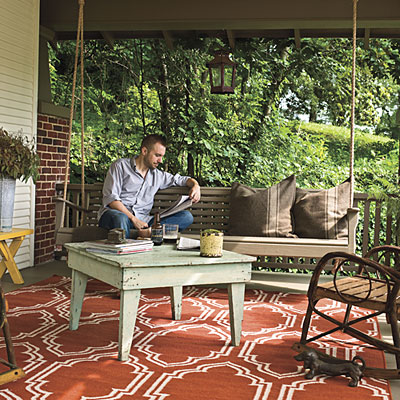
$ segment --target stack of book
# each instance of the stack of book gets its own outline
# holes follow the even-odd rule
[[[112,243],[108,243],[106,239],[104,240],[89,241],[85,242],[86,246],[86,251],[94,253],[98,253],[114,255],[121,255],[130,254],[149,251],[153,249],[153,242],[149,240],[144,240],[126,239],[126,242],[117,244]]]

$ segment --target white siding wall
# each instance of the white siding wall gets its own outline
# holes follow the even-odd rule
[[[37,111],[38,59],[39,27],[39,0],[0,0],[0,126],[11,132],[17,132],[22,129],[23,133],[32,138],[36,138]],[[18,181],[14,208],[14,217],[13,226],[30,228],[34,229],[35,205],[35,187],[31,181],[27,184]],[[20,269],[33,265],[34,247],[34,235],[30,235],[24,241],[17,254],[16,261]]]

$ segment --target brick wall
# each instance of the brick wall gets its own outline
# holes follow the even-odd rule
[[[68,134],[68,119],[64,119],[47,115],[38,114],[37,137],[37,151],[41,159],[40,168],[40,177],[36,184],[35,234],[35,265],[49,261],[54,259],[55,233],[55,204],[53,198],[55,195],[55,183],[64,181]]]

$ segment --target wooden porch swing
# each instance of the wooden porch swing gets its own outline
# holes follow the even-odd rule
[[[97,212],[102,203],[102,183],[85,185],[84,165],[85,161],[84,144],[84,135],[83,52],[83,14],[84,0],[78,0],[79,4],[78,30],[77,34],[71,105],[66,167],[63,189],[63,195],[55,198],[56,204],[56,246],[60,248],[64,243],[71,242],[101,239],[107,237],[107,231],[97,226]],[[355,235],[358,218],[358,209],[352,208],[353,196],[353,179],[350,179],[350,206],[347,213],[348,239],[321,239],[299,238],[295,240],[291,238],[266,238],[237,236],[225,237],[223,248],[245,254],[261,256],[317,257],[321,257],[328,251],[342,251],[355,252]],[[194,222],[188,229],[188,233],[197,235],[201,229],[213,228],[227,230],[230,205],[230,188],[203,187],[201,201],[192,207]],[[79,196],[77,185],[68,185],[70,149],[75,93],[79,48],[81,61],[80,65],[81,73],[81,128],[82,177]],[[154,204],[154,211],[166,208],[176,199],[177,195],[183,193],[184,188],[172,188],[157,192]],[[351,141],[351,160],[350,171],[353,176],[353,155],[354,141],[352,128]],[[68,188],[73,189],[74,195],[72,199],[68,197]]]
[[[394,354],[397,368],[393,369],[381,368],[375,368],[367,365],[363,376],[387,379],[400,379],[400,337],[398,323],[400,316],[400,247],[396,246],[386,245],[374,247],[362,257],[346,252],[329,252],[319,261],[314,271],[308,290],[308,309],[303,323],[301,341],[293,346],[294,350],[301,352],[308,348],[307,344],[338,331],[341,331],[365,343],[371,347]],[[376,317],[383,314],[391,328],[393,343],[388,342],[357,329],[357,323]],[[357,10],[357,0],[353,0],[353,59],[352,78],[351,143],[351,176],[353,181],[353,146],[355,90],[356,34]],[[317,305],[321,299],[331,299],[346,304],[346,311],[344,316],[335,316]],[[331,322],[332,326],[328,331],[309,337],[309,333],[313,313]],[[331,281],[320,283],[319,279],[322,271],[334,262],[334,268]],[[360,317],[352,316],[352,306],[364,308],[370,310],[370,314]],[[333,363],[344,362],[317,350],[320,359]],[[329,340],[335,340],[331,336]]]

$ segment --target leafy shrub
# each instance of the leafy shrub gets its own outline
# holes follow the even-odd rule
[[[348,128],[331,125],[327,125],[315,123],[300,123],[296,121],[296,123],[292,123],[293,126],[303,132],[323,139],[330,153],[342,157],[349,153],[350,139],[350,129]],[[354,142],[355,158],[374,157],[378,154],[387,154],[395,145],[395,141],[387,137],[375,135],[371,133],[357,129],[356,128]]]
[[[16,179],[21,179],[26,183],[31,176],[35,183],[39,176],[39,171],[38,171],[40,160],[35,150],[33,143],[28,140],[26,136],[20,135],[12,135],[2,128],[0,128],[0,176],[5,177],[10,177]]]

